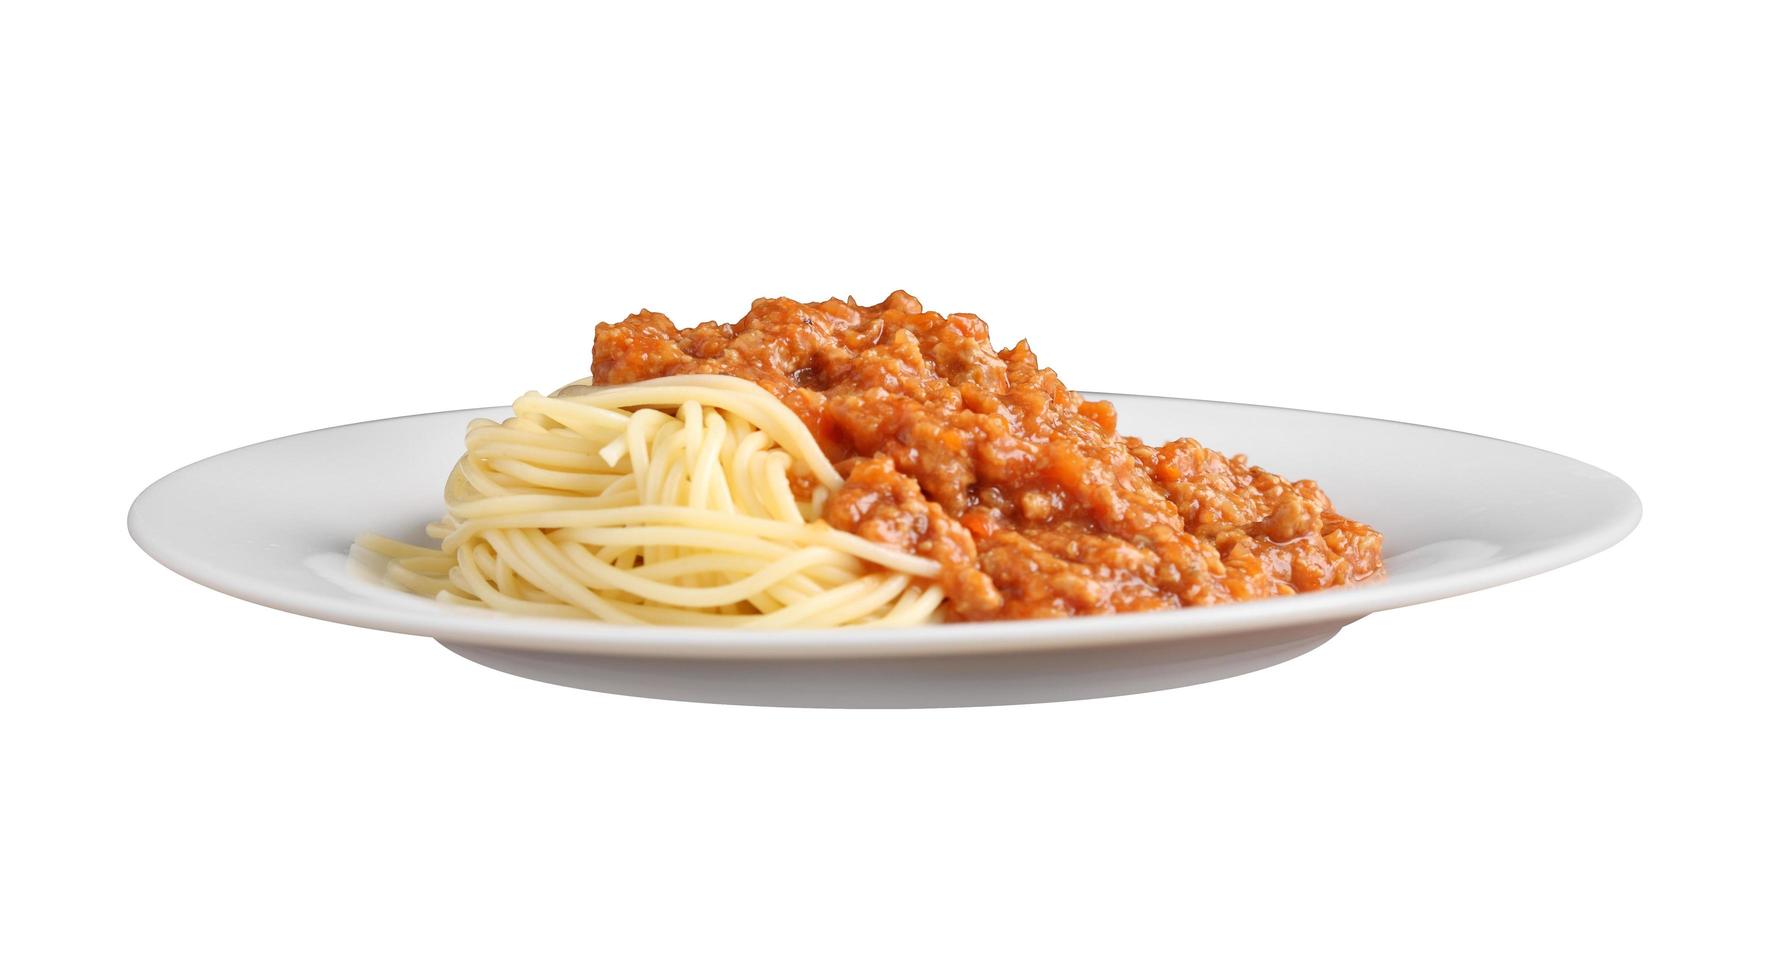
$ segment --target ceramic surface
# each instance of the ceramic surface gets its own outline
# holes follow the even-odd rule
[[[353,575],[345,557],[353,537],[365,529],[423,542],[422,526],[441,512],[441,488],[471,417],[505,417],[502,409],[457,411],[368,422],[296,435],[234,450],[182,468],[145,489],[130,511],[129,530],[145,551],[181,575],[230,595],[319,619],[435,638],[460,655],[500,670],[557,684],[649,697],[756,704],[815,706],[939,706],[1035,702],[1134,693],[1214,680],[1275,664],[1313,648],[1365,614],[1499,585],[1586,557],[1624,538],[1639,520],[1640,502],[1624,482],[1580,461],[1512,443],[1403,423],[1258,406],[1112,394],[1123,431],[1155,441],[1186,434],[1292,478],[1315,478],[1341,510],[1384,531],[1388,576],[1378,583],[1229,606],[1053,621],[949,624],[892,630],[723,631],[520,618],[438,605]]]

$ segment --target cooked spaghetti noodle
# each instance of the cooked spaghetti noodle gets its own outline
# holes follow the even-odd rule
[[[939,564],[833,528],[821,520],[825,502],[843,481],[800,418],[752,381],[725,376],[691,374],[615,386],[594,386],[586,379],[547,397],[533,392],[517,400],[512,419],[469,423],[465,452],[445,486],[446,516],[426,529],[440,547],[420,547],[373,534],[360,536],[352,553],[394,586],[439,600],[522,614],[589,618],[616,623],[762,628],[907,625],[935,618],[945,595],[933,582]]]

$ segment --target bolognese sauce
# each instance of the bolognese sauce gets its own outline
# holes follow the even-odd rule
[[[874,307],[833,299],[818,303],[759,298],[738,322],[679,329],[665,316],[647,311],[597,327],[592,371],[597,384],[619,384],[681,374],[724,374],[748,379],[768,390],[801,417],[845,479],[826,505],[825,520],[840,529],[938,562],[950,620],[1053,617],[1178,608],[1293,594],[1356,582],[1381,574],[1381,534],[1341,515],[1314,481],[1291,481],[1184,437],[1158,446],[1119,434],[1112,404],[1085,399],[1040,365],[1026,342],[997,351],[982,318],[926,312],[910,294],[898,290]]]

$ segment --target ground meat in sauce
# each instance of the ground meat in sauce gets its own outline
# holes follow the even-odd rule
[[[597,384],[617,384],[676,374],[715,373],[751,379],[777,396],[805,421],[846,480],[829,502],[825,519],[839,528],[940,562],[949,618],[965,620],[1046,617],[1173,608],[1292,594],[1358,581],[1381,573],[1381,535],[1339,514],[1312,480],[1292,482],[1184,438],[1157,447],[1117,433],[1113,407],[1070,392],[1024,343],[997,352],[981,318],[924,312],[915,298],[899,290],[874,307],[833,300],[812,304],[760,298],[740,321],[678,330],[667,317],[647,311],[597,328],[592,371]]]

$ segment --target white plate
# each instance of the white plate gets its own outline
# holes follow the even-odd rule
[[[354,535],[369,529],[422,542],[422,526],[441,512],[441,488],[470,418],[507,416],[505,409],[458,411],[368,422],[285,437],[211,457],[167,475],[142,493],[131,508],[129,530],[142,548],[173,571],[224,593],[307,616],[377,629],[435,637],[449,649],[486,666],[551,683],[632,695],[697,701],[794,706],[928,707],[1055,701],[1143,692],[1215,680],[1279,663],[1315,647],[1367,613],[1478,590],[1542,572],[1596,553],[1625,537],[1640,519],[1639,499],[1624,482],[1585,463],[1536,449],[1463,433],[1380,420],[1228,403],[1111,394],[1125,432],[1160,441],[1186,434],[1290,477],[1317,479],[1340,511],[1384,531],[1388,578],[1380,583],[1221,607],[1047,621],[951,624],[890,630],[724,631],[523,618],[443,606],[360,579],[344,559]]]

